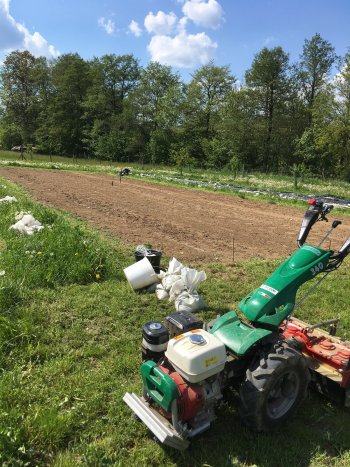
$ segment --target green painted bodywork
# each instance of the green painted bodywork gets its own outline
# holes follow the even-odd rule
[[[296,296],[298,289],[301,285],[326,269],[330,257],[333,252],[330,250],[323,250],[317,247],[305,244],[289,258],[258,288],[249,294],[240,302],[239,307],[240,311],[254,324],[265,325],[269,328],[278,328],[281,323],[292,313],[295,305]]]
[[[179,390],[173,379],[159,368],[155,362],[151,361],[146,361],[141,366],[141,374],[144,388],[151,398],[163,408],[166,412],[170,412],[173,400],[180,396]]]
[[[256,328],[247,325],[240,320],[234,311],[230,311],[219,318],[215,323],[210,332],[223,342],[227,348],[229,348],[232,352],[238,356],[244,355],[251,347],[253,345],[271,333],[271,331],[266,329]]]
[[[218,318],[210,332],[220,339],[228,349],[238,356],[243,356],[252,346],[278,329],[281,323],[291,314],[294,309],[297,291],[301,285],[326,269],[330,256],[334,252],[305,244],[275,270],[273,274],[258,288],[246,296],[239,304],[239,309],[249,321],[250,325],[244,324],[233,310]]]

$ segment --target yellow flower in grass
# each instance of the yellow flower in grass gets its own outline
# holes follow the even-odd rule
[[[39,251],[38,250],[37,255],[42,255],[42,253],[43,252]]]
[[[96,273],[95,276],[98,281],[101,277],[102,276],[98,273]]]

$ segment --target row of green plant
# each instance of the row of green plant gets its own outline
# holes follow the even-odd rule
[[[15,277],[20,294],[0,307],[0,463],[4,466],[45,466],[70,467],[81,465],[94,467],[110,465],[121,466],[245,466],[276,467],[282,465],[322,467],[326,466],[345,467],[350,463],[349,414],[340,407],[312,392],[295,418],[283,429],[271,435],[256,434],[243,427],[239,419],[237,397],[234,392],[227,394],[227,399],[218,410],[218,418],[210,430],[194,440],[190,449],[181,453],[155,443],[145,426],[136,421],[122,399],[126,391],[141,392],[139,371],[142,323],[152,320],[161,320],[174,310],[174,304],[157,300],[155,295],[135,293],[126,282],[122,269],[133,261],[133,246],[126,247],[117,240],[92,231],[66,215],[33,203],[25,192],[12,184],[1,180],[1,189],[17,198],[18,205],[1,204],[0,264],[5,273],[0,279],[1,293],[8,278]],[[232,265],[217,263],[188,265],[206,270],[208,277],[200,289],[208,308],[199,315],[206,321],[236,306],[240,299],[277,266],[277,260],[252,260]],[[310,323],[340,315],[344,328],[339,331],[346,337],[350,336],[347,286],[350,274],[346,263],[320,287],[316,298],[309,298],[296,314]],[[7,230],[19,208],[31,211],[46,227],[29,238]],[[56,280],[46,281],[50,263],[41,260],[39,253],[55,254],[58,261]],[[56,249],[58,238],[50,234],[63,225],[60,233],[67,242]],[[106,267],[100,277],[96,277],[96,267],[102,263]],[[31,253],[26,255],[28,242],[33,242]],[[86,252],[90,252],[87,260],[79,252]],[[17,264],[22,255],[27,263]],[[165,267],[168,258],[162,258]]]
[[[336,179],[321,179],[309,174],[300,179],[296,189],[294,177],[286,175],[266,174],[259,172],[240,172],[233,176],[232,172],[225,171],[188,168],[180,174],[177,166],[170,167],[131,163],[127,165],[132,169],[132,177],[144,178],[148,181],[157,181],[163,183],[173,183],[188,187],[188,180],[196,182],[195,188],[219,191],[229,191],[223,185],[267,191],[263,198],[270,199],[280,203],[290,203],[279,196],[278,192],[293,192],[313,196],[334,196],[344,199],[350,199],[350,188],[347,182]],[[117,177],[119,170],[126,166],[116,162],[99,162],[94,159],[74,159],[60,156],[55,156],[51,162],[48,155],[35,154],[30,160],[20,160],[17,153],[0,150],[0,166],[25,167],[59,170],[85,171],[109,174]],[[240,197],[250,197],[247,193],[241,192]],[[209,187],[203,183],[210,183]]]

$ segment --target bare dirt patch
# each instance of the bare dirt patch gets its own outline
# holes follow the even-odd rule
[[[0,175],[25,187],[32,193],[35,199],[46,205],[66,210],[100,228],[108,230],[129,244],[136,245],[146,243],[151,244],[153,248],[161,249],[165,255],[179,259],[187,264],[217,261],[228,263],[232,262],[234,238],[234,259],[239,260],[255,257],[272,258],[286,256],[296,248],[296,238],[303,214],[302,210],[256,201],[247,200],[220,193],[212,193],[156,184],[124,177],[121,183],[116,179],[107,175],[18,168],[0,168]],[[334,245],[339,246],[350,232],[350,222],[348,218],[346,228],[339,228],[333,237]],[[331,226],[324,223],[320,223],[317,238]]]

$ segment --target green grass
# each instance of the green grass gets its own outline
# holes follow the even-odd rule
[[[15,195],[19,202],[13,205],[0,205],[0,270],[5,270],[5,275],[0,277],[0,289],[6,298],[0,309],[0,463],[5,466],[28,465],[83,466],[248,466],[271,467],[284,465],[293,466],[346,466],[350,465],[349,411],[311,392],[298,414],[286,427],[271,435],[258,435],[243,427],[239,419],[237,393],[229,394],[228,401],[218,408],[218,418],[209,431],[194,440],[189,450],[181,453],[155,443],[145,426],[136,421],[122,399],[126,390],[140,393],[141,385],[139,374],[141,334],[142,324],[150,320],[161,320],[175,309],[173,303],[159,302],[154,295],[135,293],[128,285],[122,273],[122,268],[133,262],[133,246],[126,246],[100,232],[93,232],[83,224],[58,211],[50,210],[32,202],[23,190],[7,182],[0,181],[0,185],[6,185],[6,194]],[[199,315],[208,320],[234,307],[244,295],[262,281],[277,266],[278,261],[252,260],[229,266],[218,263],[189,265],[206,271],[208,278],[201,284],[200,291],[209,307]],[[312,323],[337,316],[341,317],[344,328],[339,331],[346,338],[350,337],[349,297],[347,292],[350,276],[347,260],[297,312],[297,316]],[[16,211],[29,210],[46,226],[42,232],[24,238],[8,230]],[[101,279],[95,279],[96,265],[105,265]],[[38,251],[39,245],[43,255],[26,255],[25,250]],[[89,241],[90,254],[74,254],[85,251],[85,240]],[[58,262],[50,263],[51,251]],[[12,291],[4,293],[13,283]],[[40,261],[45,253],[47,261]],[[61,234],[65,240],[60,243]]]

